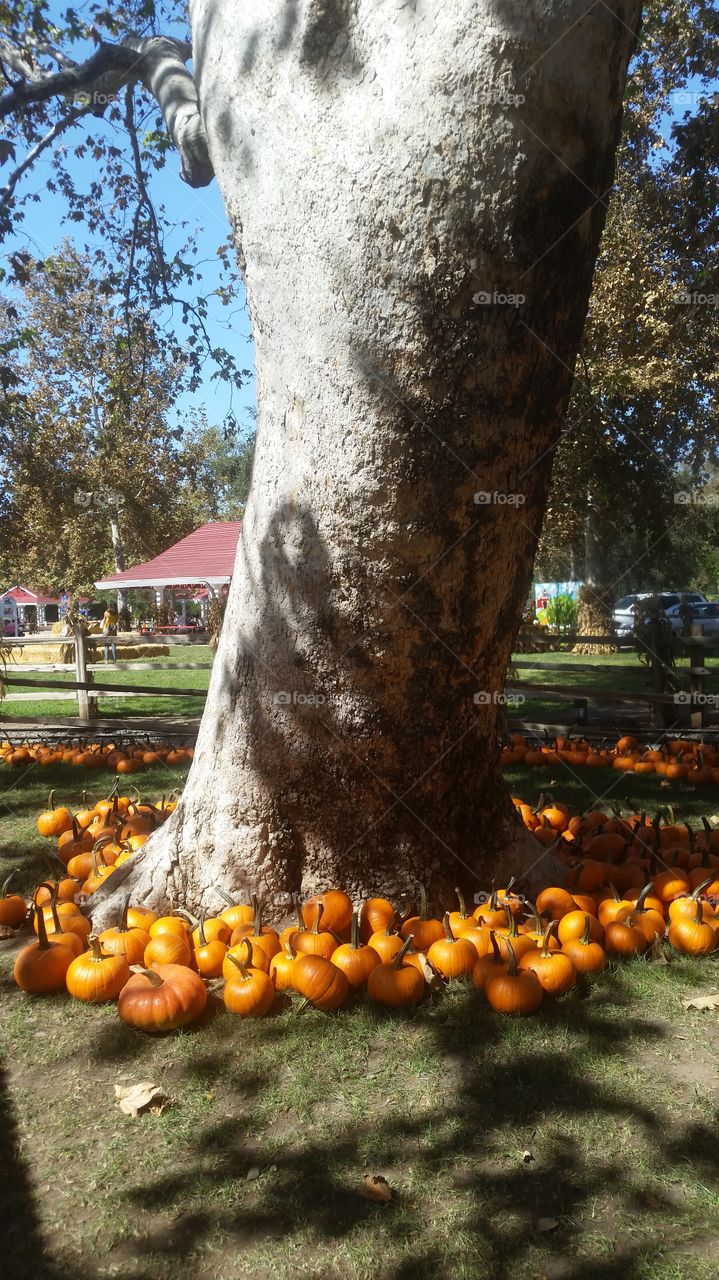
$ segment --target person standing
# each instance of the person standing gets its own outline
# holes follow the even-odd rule
[[[117,606],[114,604],[110,604],[103,615],[102,624],[102,634],[105,639],[104,648],[104,662],[108,662],[108,654],[111,649],[113,662],[117,662],[116,651],[116,642],[118,618]]]

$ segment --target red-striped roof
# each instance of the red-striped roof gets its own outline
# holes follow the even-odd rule
[[[29,589],[21,585],[16,585],[0,595],[0,599],[11,598],[17,605],[58,604],[58,598],[35,593]]]
[[[205,524],[164,552],[148,561],[96,582],[97,589],[106,589],[120,586],[168,586],[209,582],[214,586],[228,582],[232,575],[238,540],[242,526],[241,520]]]

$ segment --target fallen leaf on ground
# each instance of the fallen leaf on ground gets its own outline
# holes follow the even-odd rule
[[[669,962],[665,951],[659,939],[655,938],[647,953],[647,958],[650,962],[662,965],[668,965]]]
[[[439,974],[428,960],[424,952],[418,952],[418,963],[427,984],[433,989],[443,986],[442,980]]]
[[[686,1009],[694,1008],[700,1010],[715,1009],[719,1008],[719,992],[708,994],[701,994],[685,1000],[681,1001]]]
[[[553,1231],[559,1226],[558,1220],[548,1217],[544,1217],[537,1220],[536,1228],[539,1232],[546,1233]]]
[[[381,1175],[365,1174],[360,1194],[369,1199],[380,1202],[387,1202],[392,1200],[393,1196],[392,1190],[386,1179]]]
[[[143,1113],[149,1112],[156,1115],[160,1115],[169,1103],[169,1099],[163,1093],[161,1089],[152,1082],[144,1081],[129,1086],[115,1085],[115,1094],[120,1108],[123,1113],[134,1118]]]

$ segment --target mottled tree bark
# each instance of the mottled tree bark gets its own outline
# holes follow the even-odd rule
[[[393,894],[424,878],[435,901],[460,883],[471,893],[486,889],[495,873],[530,867],[542,853],[518,825],[498,771],[499,695],[530,580],[554,446],[563,421],[611,182],[626,66],[639,16],[638,0],[595,6],[498,0],[424,0],[413,5],[372,0],[248,0],[242,5],[193,0],[195,67],[205,132],[245,275],[257,347],[259,426],[252,488],[195,760],[177,813],[126,868],[135,897],[217,907],[212,885],[279,896],[338,884],[357,896],[373,890]]]

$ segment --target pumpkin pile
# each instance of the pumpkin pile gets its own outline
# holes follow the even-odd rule
[[[176,793],[153,804],[143,799],[120,795],[117,784],[107,797],[74,812],[64,805],[55,805],[55,792],[50,792],[47,809],[38,816],[37,827],[39,835],[56,841],[54,859],[63,870],[63,875],[57,886],[60,899],[73,901],[81,895],[91,895],[108,876],[130,858],[171,814],[177,803]]]
[[[189,765],[194,755],[194,747],[176,747],[164,742],[150,743],[146,742],[136,746],[91,742],[81,745],[66,743],[46,744],[34,742],[16,746],[5,740],[0,745],[0,761],[11,768],[24,768],[36,763],[43,766],[69,764],[95,770],[104,770],[122,774],[140,772],[149,767],[162,763],[175,767]]]
[[[611,768],[618,771],[643,775],[656,774],[670,781],[684,781],[692,785],[719,784],[719,749],[705,742],[692,742],[681,738],[665,740],[661,745],[642,747],[636,738],[630,735],[622,736],[613,747],[592,745],[584,739],[560,736],[544,742],[534,741],[521,733],[512,734],[501,753],[501,766],[526,765],[540,767],[564,763],[573,767]]]
[[[398,907],[384,897],[369,898],[356,910],[347,894],[334,888],[298,904],[297,918],[282,928],[266,921],[259,901],[238,902],[219,888],[217,914],[196,918],[180,908],[164,916],[124,900],[114,926],[96,935],[79,905],[130,850],[122,845],[146,836],[173,809],[173,801],[154,806],[114,794],[81,815],[53,805],[38,819],[44,834],[58,838],[61,861],[72,845],[64,878],[39,884],[29,904],[5,884],[0,899],[0,923],[17,930],[30,918],[37,938],[18,953],[14,969],[16,985],[33,996],[64,991],[87,1003],[117,1001],[119,1017],[133,1027],[150,1032],[172,1031],[201,1017],[211,990],[217,989],[227,1011],[239,1017],[262,1017],[289,998],[331,1012],[362,996],[393,1010],[417,1005],[430,990],[457,982],[470,983],[496,1012],[509,1015],[533,1014],[545,1000],[562,996],[615,959],[641,955],[665,939],[683,956],[706,957],[719,944],[719,831],[707,826],[700,832],[643,815],[613,816],[597,811],[573,818],[566,807],[554,802],[544,808],[537,831],[551,830],[553,848],[566,850],[570,887],[549,886],[530,903],[511,884],[494,890],[470,913],[458,889],[456,907],[437,916],[429,914],[424,887],[418,886],[418,909],[409,901]],[[113,863],[99,861],[97,845],[112,848]]]

